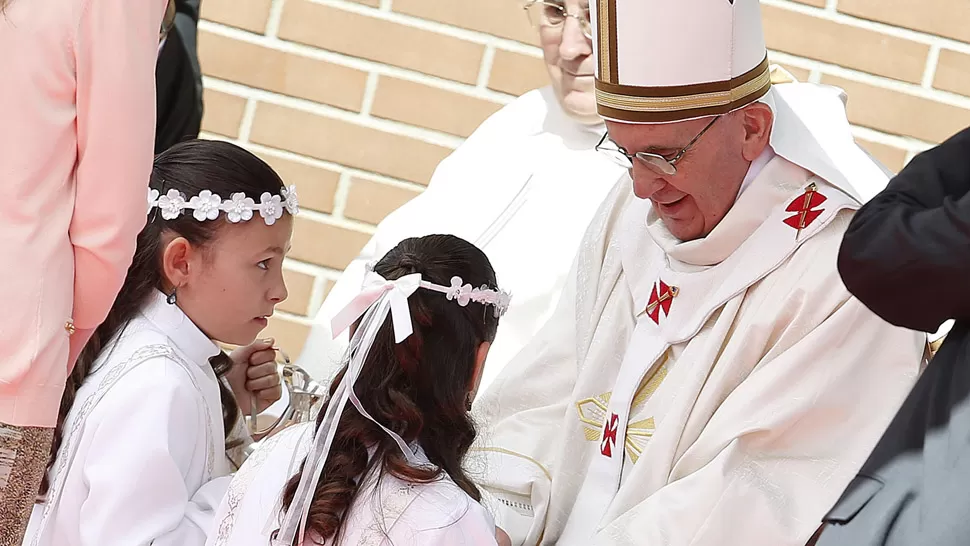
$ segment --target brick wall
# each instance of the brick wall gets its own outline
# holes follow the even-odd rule
[[[436,164],[463,141],[482,120],[521,93],[547,83],[535,35],[515,0],[205,0],[198,44],[206,83],[204,137],[228,139],[255,151],[299,188],[304,211],[296,220],[292,253],[285,266],[290,295],[267,329],[293,357],[301,351],[309,323],[332,284],[386,214],[421,192]],[[798,79],[837,85],[849,91],[849,116],[861,144],[896,171],[917,152],[970,124],[970,3],[961,0],[762,0],[766,38],[773,60],[788,67]]]

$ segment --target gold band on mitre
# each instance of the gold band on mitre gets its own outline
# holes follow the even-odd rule
[[[771,86],[771,77],[767,55],[760,64],[744,74],[726,81],[679,86],[648,87],[614,84],[598,79],[594,82],[598,114],[607,119],[635,123],[659,123],[672,122],[708,116],[725,114],[758,100],[768,92]]]

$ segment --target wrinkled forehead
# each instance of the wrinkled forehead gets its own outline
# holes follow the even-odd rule
[[[605,120],[609,136],[614,142],[634,151],[652,147],[679,147],[684,145],[713,120],[713,116],[689,120],[660,123],[632,123],[619,121]]]

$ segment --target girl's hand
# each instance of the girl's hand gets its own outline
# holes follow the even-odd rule
[[[281,379],[277,370],[276,359],[276,352],[273,348],[274,340],[270,338],[256,341],[246,346],[235,349],[229,355],[234,364],[232,369],[227,375],[228,381],[242,413],[247,416],[252,410],[252,403],[255,401],[257,413],[261,412],[281,398],[282,394]]]

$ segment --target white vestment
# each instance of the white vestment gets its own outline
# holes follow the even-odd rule
[[[298,364],[320,380],[329,380],[336,370],[348,342],[346,333],[333,340],[329,321],[360,292],[367,262],[376,262],[403,239],[437,233],[455,235],[474,243],[487,254],[496,272],[499,286],[513,294],[510,308],[501,321],[497,338],[491,349],[480,387],[482,391],[551,315],[587,224],[624,169],[593,149],[606,130],[604,125],[587,127],[566,116],[549,87],[527,93],[485,121],[465,143],[438,166],[427,190],[388,216],[356,260],[349,265],[324,302]]]
[[[23,545],[78,546],[203,545],[215,510],[229,484],[222,409],[217,380],[208,360],[220,350],[176,305],[168,305],[159,291],[116,339],[108,343],[82,385],[64,425],[63,441],[54,464],[47,504],[36,504]]]
[[[531,343],[514,359],[475,408],[486,429],[479,440],[487,474],[485,485],[498,507],[497,522],[519,544],[681,546],[803,546],[869,454],[919,373],[926,336],[890,326],[847,293],[836,270],[836,257],[844,229],[859,204],[855,197],[778,155],[771,160],[745,190],[720,224],[706,238],[682,243],[669,233],[645,201],[633,197],[629,178],[621,179],[590,225],[557,310]]]
[[[412,484],[386,474],[378,481],[372,474],[362,481],[362,488],[348,512],[340,541],[340,545],[395,546],[496,546],[495,529],[492,517],[476,502],[447,477],[428,484]],[[289,428],[265,440],[235,476],[217,513],[207,546],[268,546],[274,532],[280,527],[281,497],[287,483],[299,470],[312,442],[314,426],[308,423]],[[417,450],[418,461],[428,462],[422,450]],[[330,539],[323,543],[328,546],[334,542]]]

